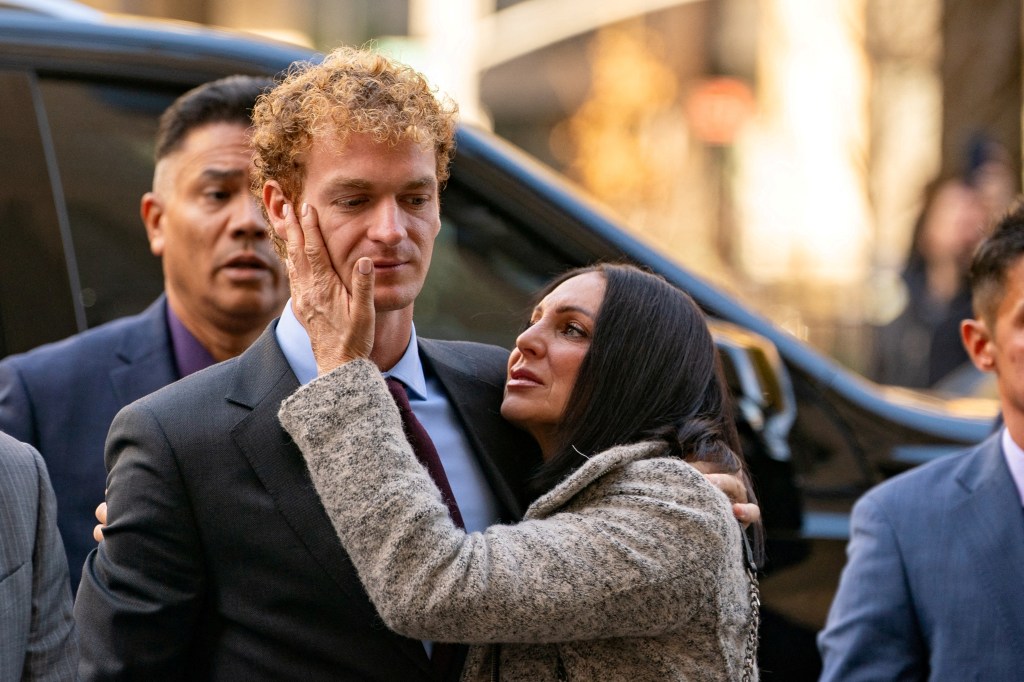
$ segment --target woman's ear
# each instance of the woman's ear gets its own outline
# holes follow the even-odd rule
[[[980,319],[966,319],[961,322],[961,335],[964,346],[973,364],[980,370],[984,372],[991,372],[995,370],[995,357],[993,351],[993,344],[992,335],[985,321]]]

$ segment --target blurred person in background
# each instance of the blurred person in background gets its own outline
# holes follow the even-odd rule
[[[43,460],[34,448],[0,432],[0,680],[11,682],[19,680],[43,681],[76,680],[78,644],[72,613],[72,600],[68,582],[68,566],[56,524],[56,502]]]
[[[165,293],[141,314],[120,319],[0,362],[0,429],[38,448],[47,463],[58,502],[58,524],[68,557],[72,589],[76,589],[86,555],[94,546],[90,538],[95,506],[104,499],[106,473],[102,451],[109,427],[118,409],[182,377],[243,352],[281,310],[287,297],[287,276],[269,244],[261,210],[249,191],[253,159],[248,133],[254,101],[272,82],[268,79],[236,75],[200,86],[179,97],[161,117],[156,143],[153,189],[142,197],[140,209],[152,253],[162,259]]]
[[[1020,588],[1024,551],[1024,313],[1024,205],[1018,205],[980,246],[969,269],[974,315],[961,324],[962,342],[978,371],[995,374],[1004,425],[978,446],[959,454],[940,458],[879,485],[863,496],[853,509],[847,562],[825,626],[818,640],[823,659],[822,682],[873,680],[1014,681],[1024,672],[1024,593]]]
[[[969,185],[976,189],[986,213],[988,226],[994,225],[1005,213],[1012,203],[1018,189],[1008,151],[1002,144],[984,132],[977,132],[972,136],[967,148],[965,176]]]
[[[910,250],[902,276],[908,299],[903,310],[893,321],[876,331],[871,377],[881,383],[917,388],[931,387],[967,362],[968,358],[960,340],[959,325],[962,320],[971,316],[971,304],[966,275],[972,253],[986,233],[988,214],[979,191],[959,177],[944,177],[933,182],[926,191],[924,207],[914,229]]]

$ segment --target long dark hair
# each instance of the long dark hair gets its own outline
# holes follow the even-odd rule
[[[533,480],[538,490],[548,490],[582,465],[588,456],[614,446],[650,440],[665,441],[671,454],[689,462],[707,462],[718,472],[737,474],[744,482],[750,502],[756,500],[740,447],[729,393],[719,357],[704,314],[691,297],[662,278],[631,265],[599,264],[562,273],[538,294],[538,301],[568,279],[590,272],[602,273],[606,282],[604,299],[598,312],[590,347],[582,362],[558,430],[554,453],[541,467]],[[755,543],[760,550],[761,527],[755,528]]]

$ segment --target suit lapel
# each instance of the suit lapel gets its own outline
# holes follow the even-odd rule
[[[968,458],[964,467],[958,472],[957,482],[965,494],[963,501],[951,508],[951,521],[958,527],[970,529],[963,533],[965,548],[976,560],[978,578],[992,597],[1011,641],[1024,641],[1024,623],[1019,616],[1024,610],[1024,594],[1017,588],[1021,567],[1024,563],[1024,514],[1021,507],[1021,501],[1002,452],[1000,434],[997,434],[981,445],[977,456]]]
[[[449,343],[420,338],[419,342],[421,354],[430,370],[434,372],[445,389],[483,468],[493,492],[502,505],[504,520],[519,520],[532,500],[528,490],[528,480],[540,462],[539,450],[531,437],[502,418],[500,412],[504,381],[504,365],[491,367],[489,363],[480,361],[471,354],[472,345]]]
[[[166,297],[162,296],[139,315],[136,322],[122,337],[115,352],[123,364],[110,371],[110,378],[114,392],[121,405],[126,405],[177,380],[166,321]]]
[[[342,546],[311,482],[301,453],[280,425],[277,416],[280,403],[300,386],[273,334],[277,324],[272,324],[238,360],[234,381],[226,399],[252,411],[232,428],[232,438],[245,456],[286,522],[318,564],[347,596],[349,606],[362,610],[366,619],[377,620],[378,616],[361,585],[358,575]],[[397,646],[429,676],[429,663],[421,642],[396,635]]]
[[[317,561],[339,586],[358,602],[367,599],[352,588],[359,580],[341,546],[308,476],[301,453],[277,421],[277,411],[282,400],[298,388],[298,383],[277,344],[271,327],[239,358],[234,383],[227,396],[228,400],[252,411],[232,428],[231,436],[245,456],[287,523]]]

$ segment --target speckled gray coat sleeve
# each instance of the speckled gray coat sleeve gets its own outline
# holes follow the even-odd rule
[[[301,388],[283,403],[278,418],[302,450],[320,497],[375,606],[389,627],[411,637],[458,642],[550,642],[611,637],[650,636],[681,629],[696,610],[713,602],[723,557],[733,555],[728,545],[739,540],[726,500],[686,463],[662,457],[631,462],[605,476],[576,472],[583,480],[560,500],[557,489],[530,508],[538,517],[510,526],[493,526],[482,533],[467,534],[453,525],[438,491],[405,442],[398,413],[376,367],[366,360],[347,364]],[[600,457],[623,457],[618,448],[597,456],[585,466],[601,472]],[[536,511],[548,505],[551,515]]]

